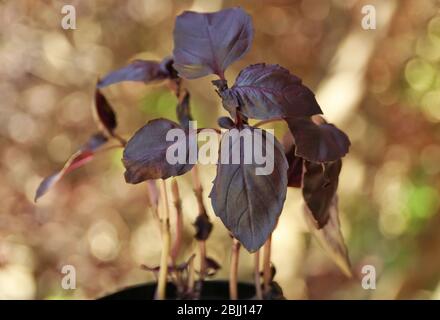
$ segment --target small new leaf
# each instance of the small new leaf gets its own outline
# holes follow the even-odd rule
[[[175,60],[174,67],[178,72],[180,76],[189,79],[199,78],[211,74],[217,74],[220,78],[224,78],[224,72],[227,67],[235,61],[241,58],[249,49],[251,45],[253,37],[253,30],[251,18],[245,11],[240,8],[229,8],[213,13],[201,13],[186,11],[176,18],[174,30],[174,48],[173,55]]]
[[[195,239],[201,241],[206,241],[208,238],[212,230],[213,226],[207,214],[199,214],[196,219],[194,223],[194,226],[196,230]]]
[[[100,122],[110,135],[114,135],[114,131],[117,126],[117,122],[115,113],[105,96],[101,93],[99,89],[96,89],[95,94],[95,103],[96,113]]]
[[[125,174],[125,179],[127,183],[136,184],[151,179],[165,179],[174,176],[182,175],[191,169],[194,165],[188,163],[188,158],[182,163],[178,162],[171,165],[167,159],[167,151],[170,147],[181,152],[186,151],[186,155],[189,156],[189,150],[187,132],[185,132],[181,126],[174,122],[166,119],[161,118],[150,121],[135,133],[133,137],[126,144],[123,155],[123,163],[126,169]],[[177,141],[167,141],[167,133],[173,129],[180,129],[182,134],[185,134],[185,139],[177,139]]]
[[[221,161],[217,167],[217,173],[210,196],[215,214],[220,217],[222,221],[235,238],[239,240],[248,251],[253,252],[259,249],[265,242],[274,229],[284,204],[287,186],[287,171],[288,165],[284,153],[283,148],[275,138],[267,132],[261,129],[245,126],[237,135],[230,131],[222,137],[219,158],[225,157],[228,161]],[[253,151],[260,150],[267,154],[273,152],[273,157],[266,160],[273,163],[273,171],[268,174],[256,175],[256,168],[262,167],[255,162],[255,154],[244,154],[245,150],[250,151],[243,146],[254,143]],[[262,139],[257,143],[255,138],[256,130],[262,130]],[[234,161],[233,155],[239,152],[239,161]],[[250,157],[248,161],[244,162],[244,157]],[[266,149],[266,140],[269,144]]]
[[[162,62],[146,60],[135,60],[128,64],[128,65],[109,73],[99,81],[97,87],[102,88],[117,83],[125,81],[134,81],[148,83],[168,78],[172,78],[176,76],[172,65],[173,61],[169,58],[165,58]]]
[[[97,133],[90,138],[76,153],[72,155],[61,170],[52,175],[47,177],[42,181],[37,189],[34,200],[35,202],[46,193],[53,186],[67,174],[72,171],[84,165],[92,160],[94,156],[96,150],[109,140],[106,137],[100,133]]]

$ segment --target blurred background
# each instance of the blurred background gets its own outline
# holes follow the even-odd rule
[[[355,274],[353,279],[346,278],[310,235],[303,220],[300,190],[290,190],[278,227],[273,235],[273,261],[277,269],[276,279],[288,299],[440,299],[440,291],[440,2],[433,0],[362,0],[174,1],[169,0],[49,1],[5,0],[0,2],[0,240],[0,298],[39,299],[92,299],[126,286],[154,280],[153,275],[140,269],[140,264],[159,265],[160,237],[149,208],[145,184],[127,185],[124,181],[120,149],[103,153],[86,166],[68,175],[37,203],[33,202],[34,193],[42,178],[60,169],[68,158],[97,128],[92,116],[93,94],[97,78],[135,58],[158,59],[171,54],[174,18],[184,10],[213,11],[236,5],[242,6],[253,18],[255,37],[251,51],[227,70],[227,78],[231,84],[242,67],[259,62],[278,63],[303,79],[304,83],[313,89],[328,120],[346,131],[352,142],[350,153],[344,160],[339,189],[341,223]],[[119,133],[128,139],[147,120],[161,116],[175,119],[176,98],[162,85],[147,86],[137,83],[122,83],[105,89],[104,93],[118,113]],[[214,166],[200,166],[207,206],[215,226],[208,244],[208,254],[223,265],[216,278],[225,279],[228,275],[231,242],[226,230],[213,213],[207,198],[215,172]],[[201,127],[215,126],[217,117],[226,114],[207,77],[186,83],[192,94],[192,110]],[[177,177],[182,194],[185,219],[185,242],[182,262],[197,246],[192,240],[196,203],[188,176]],[[61,29],[61,8],[66,3],[76,7],[76,30]],[[364,30],[361,25],[363,6],[369,3],[376,7],[377,30]],[[377,277],[376,290],[363,290],[361,267],[368,264],[375,266]],[[61,285],[63,265],[73,265],[76,269],[76,290],[63,290]],[[243,281],[252,281],[252,256],[241,250],[239,278]]]

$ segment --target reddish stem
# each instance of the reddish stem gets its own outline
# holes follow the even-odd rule
[[[174,206],[176,210],[176,237],[173,246],[171,250],[171,259],[174,266],[176,265],[176,261],[181,248],[182,241],[183,221],[181,201],[178,185],[176,180],[173,180],[171,185],[172,189],[172,193]]]
[[[254,257],[254,278],[256,293],[256,297],[258,300],[262,300],[263,298],[261,282],[260,265],[260,250],[259,250],[255,252]]]
[[[272,236],[271,234],[264,245],[264,251],[263,272],[263,283],[264,295],[268,295],[270,293],[271,287],[270,289],[271,277],[271,242]]]
[[[230,299],[233,300],[237,300],[238,298],[238,273],[239,255],[241,243],[238,240],[234,238],[233,240],[232,249],[231,259],[230,274],[229,285]]]

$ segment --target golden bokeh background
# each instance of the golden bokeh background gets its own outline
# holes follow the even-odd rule
[[[273,261],[277,269],[276,278],[288,299],[440,299],[440,2],[435,0],[346,0],[281,0],[253,1],[205,0],[183,1],[159,0],[59,1],[5,0],[0,5],[0,298],[37,299],[91,299],[129,285],[155,280],[153,276],[140,268],[141,264],[158,265],[160,256],[160,237],[148,206],[145,184],[127,185],[124,181],[120,150],[112,150],[67,176],[36,204],[32,200],[42,178],[61,168],[66,160],[96,129],[92,114],[94,85],[99,77],[135,58],[159,59],[171,53],[174,18],[184,10],[209,11],[239,5],[252,15],[256,36],[251,51],[226,72],[230,84],[243,67],[256,62],[278,63],[303,79],[304,83],[313,89],[328,120],[347,132],[352,142],[350,153],[344,160],[339,189],[341,223],[355,274],[354,279],[347,279],[311,237],[303,220],[301,196],[299,190],[290,190],[280,221],[273,238]],[[160,116],[175,119],[176,98],[162,85],[147,86],[137,83],[122,83],[105,89],[104,93],[117,111],[120,135],[128,138],[146,121]],[[215,126],[217,117],[226,114],[208,78],[185,82],[192,94],[192,110],[201,127]],[[223,265],[216,278],[227,279],[231,242],[226,230],[207,204],[215,227],[208,244],[208,254]],[[185,243],[182,261],[197,247],[192,239],[196,203],[188,176],[177,177],[181,189],[185,219]],[[376,6],[377,30],[365,30],[361,28],[362,7],[369,4]],[[61,8],[65,3],[76,7],[76,30],[61,29]],[[364,290],[361,285],[362,267],[369,264],[377,268],[376,290]],[[75,290],[64,290],[61,286],[63,265],[76,267],[77,285]],[[252,256],[241,250],[239,278],[243,281],[252,281]],[[215,166],[199,166],[206,197],[215,173]]]

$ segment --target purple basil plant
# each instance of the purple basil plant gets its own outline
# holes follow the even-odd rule
[[[184,86],[184,81],[203,77],[213,74],[219,78],[211,82],[229,116],[218,118],[218,125],[225,130],[246,130],[251,137],[259,130],[263,131],[261,146],[265,150],[269,133],[259,127],[274,121],[284,121],[290,131],[282,145],[273,135],[273,172],[266,175],[256,175],[257,162],[244,163],[241,156],[239,163],[217,163],[217,172],[209,196],[213,210],[229,231],[233,240],[229,290],[231,299],[237,298],[237,268],[240,245],[256,255],[255,292],[257,298],[273,298],[277,285],[273,280],[274,269],[270,262],[270,241],[284,204],[288,187],[302,188],[305,216],[312,231],[346,274],[351,275],[347,252],[340,230],[336,194],[342,163],[341,158],[347,154],[350,144],[347,135],[335,126],[326,122],[313,93],[300,79],[281,66],[275,64],[257,63],[243,68],[231,87],[225,77],[225,70],[249,51],[253,40],[254,32],[251,17],[242,9],[237,7],[210,13],[184,12],[176,18],[174,30],[174,48],[172,56],[159,61],[137,60],[101,78],[96,85],[95,109],[101,130],[93,135],[67,162],[61,170],[43,180],[36,193],[35,201],[65,175],[92,160],[96,153],[116,146],[105,146],[110,141],[118,142],[116,147],[122,147],[126,182],[133,184],[147,182],[151,202],[162,233],[162,259],[158,267],[143,267],[157,274],[158,280],[156,298],[166,298],[166,283],[174,282],[180,298],[199,298],[203,282],[220,268],[219,264],[206,254],[206,244],[213,226],[206,212],[197,165],[189,163],[170,164],[166,157],[167,149],[175,143],[166,139],[168,130],[181,129],[187,136],[191,134],[189,123],[193,120],[190,110],[190,94]],[[174,92],[178,100],[176,110],[179,123],[163,118],[151,120],[141,128],[127,141],[116,133],[117,120],[113,109],[100,90],[121,81],[138,81],[148,83],[163,81]],[[194,255],[179,265],[176,261],[182,243],[182,209],[177,181],[172,179],[171,194],[177,216],[174,242],[171,237],[166,179],[185,174],[191,170],[193,186],[198,205],[198,215],[195,223],[195,239],[199,242],[200,264],[195,266]],[[230,143],[229,153],[233,152],[232,145],[243,151],[245,142],[239,137]],[[259,250],[264,246],[263,273],[259,268]],[[226,137],[222,135],[219,152],[223,152]],[[254,125],[249,124],[251,119],[261,120]],[[160,188],[155,184],[159,178]]]

